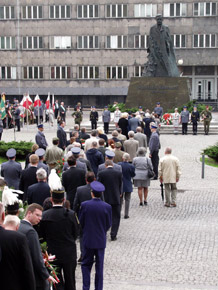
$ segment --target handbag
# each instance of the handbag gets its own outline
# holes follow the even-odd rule
[[[152,170],[148,163],[148,159],[147,157],[147,161],[148,175],[149,180],[150,179],[154,177],[155,175],[154,171]]]

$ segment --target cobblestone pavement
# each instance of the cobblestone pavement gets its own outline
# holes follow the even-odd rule
[[[200,154],[202,149],[217,142],[218,136],[194,136],[190,135],[184,136],[164,135],[160,137],[162,146],[159,157],[163,156],[164,149],[167,145],[173,148],[173,154],[180,159],[182,170],[181,180],[178,184],[178,208],[165,208],[161,199],[159,181],[152,181],[149,193],[148,206],[139,208],[139,203],[136,188],[132,194],[130,213],[130,219],[124,221],[123,212],[117,242],[112,242],[108,239],[105,258],[104,285],[105,290],[159,290],[218,289],[218,191],[218,168],[205,166],[205,178],[201,180],[201,171]],[[29,128],[28,132],[24,130],[17,134],[17,140],[34,140],[34,129]],[[82,282],[80,266],[78,265],[76,274],[77,282],[77,289],[82,289]],[[46,128],[45,133],[49,142],[55,134],[55,130]],[[3,139],[13,140],[13,133],[11,130],[3,133]],[[91,290],[95,289],[93,283],[94,276],[93,272]]]

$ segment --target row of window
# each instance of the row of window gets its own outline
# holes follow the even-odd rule
[[[106,36],[106,41],[105,45],[106,49],[127,49],[129,48],[142,49],[147,47],[147,35],[135,35],[131,37],[126,35],[112,35],[110,36]],[[194,34],[193,37],[193,48],[213,48],[217,47],[216,42],[216,34]],[[99,36],[77,36],[77,49],[99,49]],[[72,47],[71,36],[51,36],[50,39],[50,49],[71,49]],[[44,49],[43,37],[37,36],[26,36],[22,38],[22,48],[31,50],[34,49]],[[6,36],[2,36],[0,39],[0,50],[11,50],[16,49],[16,41],[15,37]],[[187,35],[177,34],[179,35],[172,35],[172,38],[175,48],[186,48],[186,43]]]
[[[187,3],[163,3],[163,17],[182,17],[187,16]],[[193,16],[212,16],[217,15],[217,2],[197,2],[193,4]],[[106,4],[105,7],[105,18],[124,18],[129,16],[128,9],[128,4]],[[49,19],[71,19],[71,5],[49,5]],[[31,5],[29,6],[21,6],[21,19],[43,19],[43,5]],[[152,4],[134,4],[134,17],[152,17],[156,16],[157,12],[157,4]],[[99,4],[92,4],[90,5],[77,5],[77,18],[99,18]],[[15,6],[0,6],[0,19],[15,19]]]

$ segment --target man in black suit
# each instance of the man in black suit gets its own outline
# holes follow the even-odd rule
[[[76,192],[77,188],[78,187],[86,184],[85,179],[85,171],[76,167],[76,159],[74,156],[70,156],[67,161],[70,168],[62,174],[62,183],[66,191],[67,195],[67,200],[69,200],[71,204],[71,208],[73,208],[73,205]]]
[[[56,119],[57,119],[59,111],[59,107],[58,100],[56,100],[54,105],[55,107],[55,112],[54,110],[55,118]]]
[[[36,231],[33,227],[33,226],[38,224],[40,221],[42,216],[42,212],[43,208],[39,205],[34,203],[27,208],[26,212],[25,217],[21,222],[18,231],[26,236],[28,243],[32,260],[36,283],[36,290],[48,290],[49,288],[49,282],[57,283],[56,282],[56,280],[51,276],[49,274],[45,266],[43,259],[40,245],[38,235]]]
[[[106,160],[105,165],[106,169],[98,173],[98,181],[102,183],[105,187],[104,197],[105,201],[106,202],[112,206],[112,226],[110,236],[111,234],[111,240],[115,242],[117,234],[119,228],[120,220],[120,198],[122,194],[122,173],[117,171],[113,167],[113,162],[110,160]]]
[[[76,245],[75,241],[77,237],[78,231],[78,224],[74,212],[63,207],[64,197],[64,190],[60,189],[52,190],[52,199],[53,207],[43,212],[42,221],[41,219],[40,228],[42,236],[47,243],[48,247],[48,253],[56,256],[54,263],[57,268],[57,275],[60,281],[56,286],[57,290],[76,290],[75,283],[76,255]]]
[[[37,170],[36,174],[38,182],[38,183],[32,185],[28,187],[27,194],[27,198],[28,204],[35,203],[36,203],[42,206],[45,199],[49,197],[50,197],[50,188],[48,184],[47,183],[47,175],[46,171],[42,168],[41,168]]]
[[[23,197],[23,201],[26,201],[27,199],[27,191],[29,186],[38,182],[37,177],[36,179],[37,166],[39,161],[39,157],[35,154],[32,154],[30,157],[30,167],[22,171],[19,187],[19,189],[23,191],[24,193]]]
[[[90,135],[86,133],[86,129],[87,128],[83,127],[82,126],[81,131],[79,134],[79,138],[81,141],[81,139],[85,140],[90,138]]]
[[[67,145],[67,136],[65,130],[64,132],[65,123],[64,121],[60,121],[60,122],[57,132],[57,137],[59,138],[59,142],[58,147],[64,150],[65,150],[65,149]]]
[[[61,102],[61,104],[59,110],[59,114],[61,118],[61,121],[62,119],[65,123],[66,113],[66,108],[64,106],[64,102]]]
[[[9,230],[5,230],[2,225],[5,217],[4,212],[4,207],[2,203],[0,203],[0,264],[1,282],[0,280],[1,289],[8,290],[14,289],[19,290],[35,290],[35,281],[32,263],[30,253],[28,246],[26,237],[22,234]]]

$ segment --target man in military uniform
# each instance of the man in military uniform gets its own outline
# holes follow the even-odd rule
[[[163,109],[160,105],[160,102],[157,102],[156,107],[154,109],[154,113],[156,114],[161,118],[163,114]]]
[[[94,129],[97,129],[98,113],[96,110],[96,108],[97,107],[93,106],[92,105],[90,115],[91,127],[92,131]]]
[[[193,125],[193,135],[197,135],[197,130],[198,122],[200,119],[200,115],[198,111],[197,110],[197,106],[194,106],[193,110],[191,114],[191,121]]]
[[[35,137],[36,144],[38,144],[39,148],[44,148],[42,149],[46,150],[46,148],[48,145],[48,144],[45,137],[44,132],[43,134],[44,129],[43,124],[39,124],[41,125],[38,125],[38,132]]]
[[[180,115],[180,123],[182,123],[182,135],[187,135],[187,128],[189,120],[189,110],[188,112],[186,105],[185,107],[184,105],[183,110]]]
[[[49,171],[48,173],[48,165],[45,164],[44,161],[45,150],[42,148],[38,148],[40,149],[37,149],[35,153],[39,158],[39,162],[37,167],[38,169],[41,168],[43,168],[46,172],[48,176]]]
[[[15,124],[17,127],[17,131],[20,131],[20,112],[21,114],[19,107],[17,103],[15,106],[14,116],[15,120]]]
[[[107,106],[105,106],[105,108],[102,114],[102,118],[104,125],[104,130],[105,134],[108,134],[110,119],[111,118],[110,111],[109,111]]]
[[[75,111],[72,115],[75,119],[75,124],[78,124],[80,127],[80,125],[82,121],[82,113],[80,109],[80,107],[77,107],[76,113]]]
[[[208,135],[209,131],[210,123],[212,119],[212,115],[210,111],[209,110],[209,106],[206,106],[206,109],[202,111],[201,116],[203,118],[204,126],[205,135]]]
[[[59,142],[59,138],[55,137],[52,140],[53,145],[49,147],[46,148],[46,150],[44,158],[49,167],[50,170],[56,167],[57,165],[57,160],[61,160],[63,158],[64,154],[62,149],[58,147]]]
[[[19,184],[22,171],[22,169],[21,164],[15,161],[16,157],[16,150],[12,148],[7,151],[6,156],[8,157],[9,161],[2,163],[1,168],[1,175],[7,183],[8,187],[12,187],[16,189],[19,189]]]

